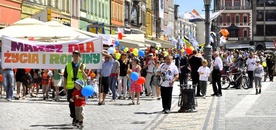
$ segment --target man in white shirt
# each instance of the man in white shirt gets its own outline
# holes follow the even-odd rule
[[[212,73],[212,83],[213,91],[214,93],[210,96],[222,96],[221,87],[221,72],[223,69],[223,63],[220,57],[219,56],[218,52],[214,52],[213,57],[215,58],[213,62],[213,67],[211,68],[213,72]]]
[[[172,94],[173,86],[174,82],[178,80],[179,74],[179,72],[177,66],[171,61],[173,61],[173,57],[172,56],[168,56],[166,59],[166,63],[161,64],[159,68],[158,67],[158,72],[161,77],[161,93],[162,101],[163,111],[165,114],[169,114],[170,112],[171,106]]]
[[[249,57],[246,61],[247,69],[247,71],[250,83],[249,88],[253,88],[253,84],[254,74],[253,76],[254,67],[256,64],[256,59],[253,53],[254,52],[251,52]]]

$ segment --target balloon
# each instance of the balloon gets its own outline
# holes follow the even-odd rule
[[[121,45],[120,44],[118,40],[115,40],[115,45],[117,46]]]
[[[117,60],[120,59],[121,55],[120,53],[117,53],[116,52],[115,57]]]
[[[186,50],[182,49],[181,52],[184,52]]]
[[[179,56],[179,54],[175,54],[175,57],[178,58]]]
[[[14,68],[14,72],[17,73],[17,68]]]
[[[31,70],[30,68],[25,68],[25,70],[28,74]]]
[[[127,46],[125,49],[124,47],[124,52],[128,52],[129,50],[129,48]]]
[[[265,62],[263,62],[262,65],[263,67],[267,67],[267,63]]]
[[[226,37],[230,34],[229,33],[227,29],[223,29],[222,28],[221,33],[224,37]]]
[[[164,53],[165,58],[166,57],[167,57],[169,53],[166,51]]]
[[[118,33],[118,39],[122,39],[123,35],[122,33]]]
[[[139,51],[136,47],[134,50],[133,48],[133,52],[134,56],[138,56],[138,53]]]
[[[0,73],[0,82],[2,82],[2,75]]]
[[[144,84],[146,81],[147,80],[143,77],[139,77],[137,81],[138,84]]]
[[[113,47],[109,47],[111,48],[108,48],[107,53],[110,54],[114,54],[115,53],[115,49]]]
[[[130,77],[133,81],[137,81],[139,77],[138,73],[136,72],[132,72],[130,76]]]
[[[90,72],[90,77],[93,78],[97,77],[96,76],[96,75],[93,71],[91,74]]]
[[[122,45],[121,50],[124,50],[126,48],[123,46]]]
[[[92,96],[90,95],[94,94],[95,90],[94,92],[94,87],[90,85],[87,85],[83,87],[81,91],[82,95],[85,96]]]
[[[143,52],[145,51],[139,50],[138,54],[140,55],[138,56],[144,57],[145,53]]]
[[[133,48],[130,48],[129,51],[132,52],[133,52]]]
[[[187,48],[185,49],[187,54],[192,54],[193,52],[194,51],[190,48]]]

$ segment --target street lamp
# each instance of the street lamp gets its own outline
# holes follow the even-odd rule
[[[210,63],[212,58],[211,49],[212,47],[210,45],[210,5],[212,0],[204,0],[205,12],[205,39],[204,54],[204,58]]]

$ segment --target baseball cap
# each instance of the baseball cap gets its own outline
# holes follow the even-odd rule
[[[74,50],[76,51],[73,51],[73,56],[75,54],[80,55],[80,52],[78,50]]]
[[[153,56],[153,53],[149,53],[149,56]]]
[[[84,87],[84,81],[80,79],[79,79],[74,82],[82,87]]]

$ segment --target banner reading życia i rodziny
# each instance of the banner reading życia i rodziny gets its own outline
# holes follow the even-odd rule
[[[101,53],[103,49],[102,40],[100,36],[95,38],[87,39],[81,41],[75,40],[63,42],[45,42],[31,41],[25,40],[4,36],[2,38],[2,68],[23,68],[46,69],[64,69],[66,64],[72,61],[72,52],[76,50],[80,51],[82,60],[80,62],[86,64],[86,68],[91,69],[100,69],[102,66],[102,55]]]

